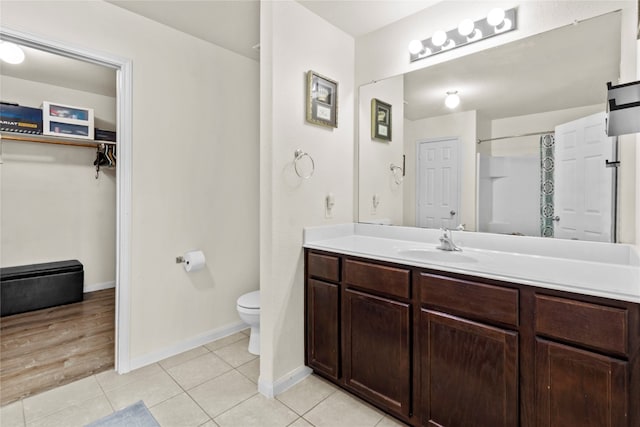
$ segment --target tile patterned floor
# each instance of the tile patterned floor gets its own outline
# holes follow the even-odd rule
[[[249,427],[253,426],[294,427],[361,427],[386,427],[403,425],[378,410],[339,389],[330,383],[313,375],[273,399],[268,399],[258,393],[259,358],[247,352],[248,330],[229,336],[124,375],[119,375],[112,371],[107,371],[5,406],[0,409],[0,423],[2,427],[62,426],[66,427],[83,426],[142,399],[162,427]]]

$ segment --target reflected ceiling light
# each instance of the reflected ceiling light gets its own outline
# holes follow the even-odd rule
[[[487,18],[487,22],[491,25],[495,27],[496,27],[501,24],[504,20],[506,15],[504,9],[500,8],[494,8],[488,13]]]
[[[457,107],[460,103],[460,98],[457,91],[448,91],[445,100],[445,104],[447,108],[453,109]]]
[[[458,31],[460,35],[464,36],[468,36],[473,32],[475,28],[474,23],[471,19],[463,19],[458,26]]]
[[[4,41],[0,41],[0,58],[1,60],[10,64],[19,64],[23,62],[25,58],[25,55],[22,49],[17,45],[13,43]]]
[[[497,8],[490,11],[487,17],[474,21],[470,19],[462,19],[457,27],[446,32],[441,30],[435,31],[431,37],[423,40],[414,40],[409,43],[410,63],[442,52],[472,43],[506,32],[517,29],[517,9],[513,8],[506,10]]]
[[[416,55],[414,54],[418,54],[424,50],[424,47],[421,41],[417,40],[412,40],[409,44],[408,48],[410,53]]]
[[[438,47],[444,45],[447,40],[447,35],[444,31],[440,30],[437,30],[433,35],[431,39],[432,43],[436,46]]]

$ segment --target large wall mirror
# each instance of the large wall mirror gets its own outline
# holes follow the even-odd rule
[[[434,228],[463,226],[470,231],[615,242],[617,194],[616,181],[617,140],[605,135],[606,82],[618,83],[620,73],[621,13],[613,12],[568,26],[362,86],[359,95],[359,221]],[[373,138],[371,130],[371,99],[377,99],[393,106],[392,141]],[[447,108],[444,103],[447,93],[456,91],[461,103],[454,109]]]

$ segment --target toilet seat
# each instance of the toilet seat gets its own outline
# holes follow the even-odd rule
[[[237,306],[242,308],[254,310],[260,310],[260,291],[255,291],[243,295],[238,298],[237,302]]]

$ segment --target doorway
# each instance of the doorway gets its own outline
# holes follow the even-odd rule
[[[0,30],[0,39],[65,57],[109,67],[116,70],[116,129],[118,149],[118,166],[116,170],[116,246],[115,305],[115,370],[121,374],[130,371],[129,353],[131,252],[131,209],[132,201],[131,192],[132,114],[132,63],[130,59],[77,47],[64,42],[50,40],[40,36],[24,33],[4,27]]]
[[[460,178],[459,141],[458,137],[422,140],[417,142],[416,155],[417,160],[416,171],[416,226],[426,228],[446,228],[453,229],[458,225],[460,216]]]
[[[555,146],[554,221],[554,236],[559,238],[607,242],[615,242],[615,210],[614,196],[616,192],[614,178],[615,173],[614,138],[606,136],[605,127],[605,113],[601,112],[557,126],[555,130]]]

